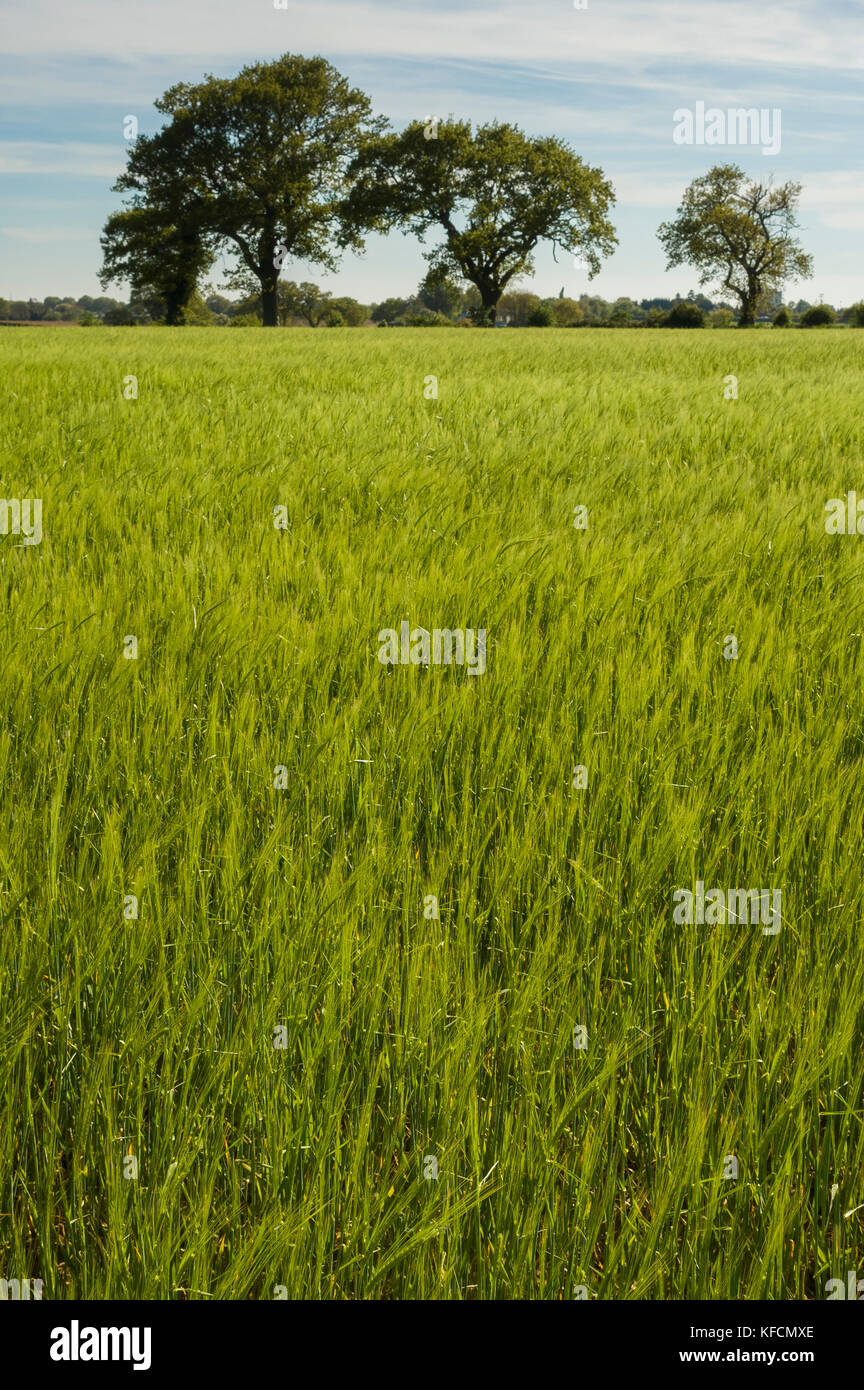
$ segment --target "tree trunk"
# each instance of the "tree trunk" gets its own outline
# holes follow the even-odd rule
[[[184,326],[185,322],[184,303],[178,293],[169,293],[166,297],[166,303],[165,324],[168,326]]]
[[[482,307],[482,322],[483,326],[495,327],[497,306],[501,291],[487,287],[481,287]]]
[[[739,323],[739,327],[751,327],[755,325],[757,303],[759,298],[759,290],[752,278],[748,276],[748,289],[746,294],[742,294],[742,309]]]
[[[186,326],[186,307],[196,287],[195,281],[185,280],[177,280],[165,296],[166,307],[165,324],[171,326]]]
[[[261,232],[258,244],[258,266],[257,273],[261,284],[262,318],[264,327],[278,327],[278,292],[279,268],[276,263],[276,248],[277,242],[274,223],[268,222]]]
[[[278,300],[277,289],[275,283],[271,285],[263,284],[261,293],[263,326],[268,327],[278,326]]]

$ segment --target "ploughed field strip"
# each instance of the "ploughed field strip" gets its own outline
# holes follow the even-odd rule
[[[864,543],[849,494],[864,494],[860,393],[864,340],[855,333],[468,332],[46,331],[2,338],[0,547],[4,656],[0,672],[2,1085],[0,1243],[3,1269],[57,1297],[814,1298],[861,1266],[862,1090],[862,675]]]

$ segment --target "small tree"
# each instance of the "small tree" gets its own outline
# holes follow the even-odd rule
[[[500,312],[507,315],[510,319],[512,326],[524,328],[531,313],[540,303],[539,297],[532,292],[519,290],[506,291],[500,299],[498,307]]]
[[[582,323],[584,316],[578,303],[571,298],[560,295],[551,306],[555,322],[559,327],[574,326]]]
[[[185,323],[187,308],[196,290],[198,278],[213,263],[213,252],[206,238],[192,222],[171,222],[167,216],[153,207],[134,207],[113,214],[108,218],[101,239],[103,262],[99,276],[103,290],[113,282],[128,282],[133,297],[147,304],[151,317],[163,318],[167,325],[179,326]]]
[[[293,312],[306,320],[313,329],[326,320],[330,310],[330,293],[322,290],[313,282],[302,282],[299,286],[290,281],[286,285],[286,302],[293,302]]]
[[[397,318],[403,317],[408,308],[408,302],[403,299],[392,297],[374,306],[370,315],[373,322],[379,324],[393,324]]]
[[[331,310],[339,312],[346,326],[357,327],[364,325],[368,316],[367,307],[350,297],[333,298],[330,302]]]
[[[201,327],[210,326],[216,323],[216,317],[196,288],[187,304],[185,311],[185,323],[189,326]]]
[[[792,316],[789,310],[786,306],[782,306],[775,315],[772,322],[774,327],[784,328],[792,326],[793,321]]]
[[[120,305],[107,311],[104,316],[104,322],[106,326],[134,326],[140,321],[135,314],[129,305]]]
[[[689,185],[674,220],[661,225],[657,233],[667,255],[667,269],[688,263],[700,271],[700,285],[720,277],[722,288],[740,300],[740,326],[753,326],[760,298],[785,280],[807,278],[812,274],[812,258],[804,252],[792,234],[797,227],[796,212],[801,185],[790,182],[779,187],[747,180],[741,169],[733,165],[716,166]]]

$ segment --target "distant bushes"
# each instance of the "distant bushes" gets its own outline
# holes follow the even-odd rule
[[[439,312],[423,311],[412,314],[408,314],[396,321],[396,326],[421,327],[453,327],[454,325],[451,319]]]
[[[805,328],[830,325],[836,322],[836,314],[828,305],[815,305],[806,310],[800,320],[801,326]]]
[[[674,305],[660,325],[672,328],[703,328],[705,324],[705,315],[702,309],[697,305],[686,301],[682,301]]]

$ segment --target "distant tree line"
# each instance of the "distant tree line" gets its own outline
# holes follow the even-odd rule
[[[0,321],[11,322],[93,323],[108,321],[106,315],[122,314],[126,307],[122,301],[105,296],[95,297],[86,295],[76,298],[72,296],[49,296],[44,299],[11,300],[0,297]]]
[[[278,281],[277,322],[282,327],[338,328],[347,327],[474,327],[482,301],[476,287],[427,275],[413,294],[366,305],[349,296],[335,296],[311,282]],[[685,297],[633,300],[624,296],[612,301],[582,293],[578,299],[565,296],[562,289],[557,297],[541,297],[527,289],[515,288],[502,294],[496,306],[495,327],[731,327],[737,320],[736,310],[724,301],[716,302],[691,289]],[[121,300],[83,295],[77,298],[46,295],[45,300],[11,301],[0,297],[0,323],[67,323],[85,326],[141,326],[165,324],[166,304],[154,298]],[[190,326],[262,326],[262,295],[253,291],[231,297],[208,284],[191,295],[186,305],[185,323]],[[813,305],[805,300],[785,304],[773,293],[756,306],[755,323],[780,327],[845,325],[864,328],[864,301],[842,309],[823,303]]]

